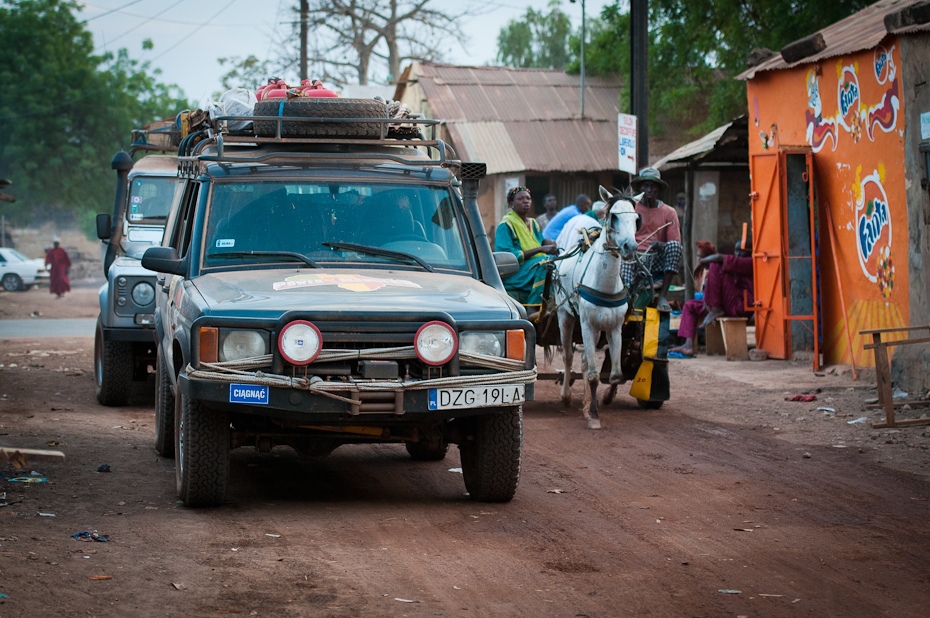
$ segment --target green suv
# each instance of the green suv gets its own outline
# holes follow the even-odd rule
[[[179,208],[170,216],[162,246],[147,250],[141,264],[160,274],[155,325],[159,348],[156,401],[157,448],[162,455],[175,457],[178,495],[187,506],[213,506],[226,500],[230,449],[249,447],[263,453],[284,444],[304,456],[323,456],[347,444],[403,443],[413,460],[442,460],[451,444],[458,444],[465,486],[473,500],[504,502],[514,497],[520,474],[523,432],[522,403],[532,398],[535,379],[535,332],[522,307],[507,296],[500,279],[518,268],[513,255],[492,253],[477,206],[478,181],[485,175],[485,164],[456,161],[446,143],[422,135],[439,129],[438,121],[407,118],[402,132],[382,102],[352,99],[294,100],[278,106],[280,115],[216,119],[209,128],[184,138],[178,152],[183,193]],[[254,120],[254,130],[231,132],[225,126]]]

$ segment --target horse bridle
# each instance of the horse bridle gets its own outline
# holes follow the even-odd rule
[[[612,214],[608,210],[607,217],[607,223],[603,226],[606,231],[606,236],[604,244],[604,250],[612,256],[619,258],[620,256],[620,246],[611,243],[611,231],[618,232],[612,225]],[[633,215],[638,217],[639,215],[635,210],[628,212],[622,212],[616,213],[617,216],[624,215]]]

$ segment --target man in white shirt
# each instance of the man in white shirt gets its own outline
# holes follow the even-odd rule
[[[556,245],[560,253],[564,253],[574,248],[583,237],[582,230],[587,229],[592,230],[601,228],[603,224],[603,220],[607,205],[604,201],[597,201],[593,203],[592,210],[587,213],[574,216],[566,222],[562,230],[556,239]]]

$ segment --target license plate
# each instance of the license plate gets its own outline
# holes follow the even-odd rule
[[[513,385],[492,385],[458,388],[440,388],[429,389],[429,397],[428,406],[429,410],[465,409],[519,404],[525,402],[525,384],[515,384]]]
[[[268,386],[264,386],[247,384],[238,384],[234,383],[229,385],[229,402],[234,403],[258,405],[268,405],[270,389]]]

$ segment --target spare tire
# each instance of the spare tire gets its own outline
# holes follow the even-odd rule
[[[291,99],[270,99],[257,102],[254,107],[254,115],[259,116],[315,118],[387,118],[387,107],[385,103],[372,99],[300,97]],[[386,124],[379,123],[351,122],[320,123],[314,122],[293,122],[283,121],[281,125],[281,137],[325,137],[380,138],[383,130],[386,131]],[[260,137],[273,137],[277,135],[278,122],[267,120],[255,120],[254,124],[255,136]]]

